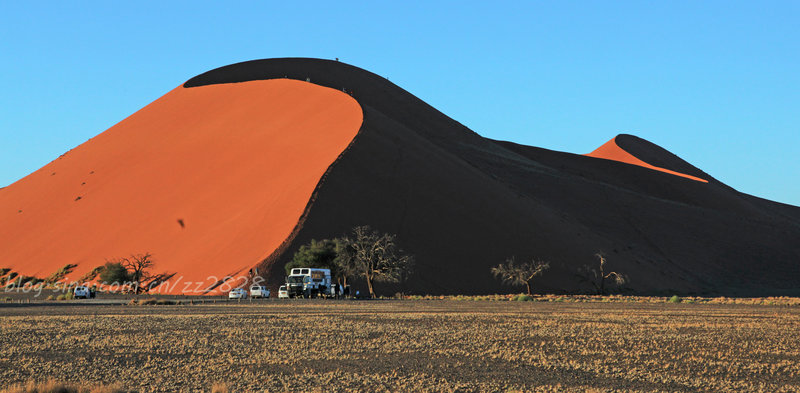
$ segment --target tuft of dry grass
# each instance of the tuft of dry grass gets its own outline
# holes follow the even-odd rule
[[[229,393],[229,388],[228,384],[220,382],[216,382],[212,384],[211,389],[211,393]]]
[[[180,305],[184,303],[180,301],[176,301],[165,299],[158,299],[154,298],[148,299],[134,299],[136,298],[130,300],[127,304],[130,305],[139,305],[143,306],[156,305]]]
[[[0,390],[0,393],[126,393],[126,391],[116,386],[95,386],[67,384],[60,382],[51,379],[45,382],[28,381],[24,384],[17,384]]]
[[[74,298],[74,293],[70,291],[62,294],[59,294],[56,298],[56,300],[62,301],[69,300],[73,300]]]

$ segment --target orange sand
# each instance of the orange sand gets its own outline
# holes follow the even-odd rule
[[[617,161],[667,173],[674,175],[683,177],[697,181],[707,183],[708,181],[700,178],[651,165],[641,160],[619,147],[616,143],[616,137],[607,142],[603,145],[592,152],[586,155],[591,157]]]
[[[44,278],[69,262],[80,265],[68,278],[75,279],[106,260],[137,253],[152,252],[156,265],[152,272],[171,271],[183,278],[169,293],[179,293],[207,287],[218,277],[245,272],[275,250],[294,228],[322,175],[354,138],[362,123],[362,109],[354,99],[339,91],[300,81],[281,79],[186,88],[180,86],[106,131],[26,177],[0,191],[0,267],[9,267],[21,274]]]

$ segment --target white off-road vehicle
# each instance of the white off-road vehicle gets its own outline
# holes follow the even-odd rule
[[[333,295],[332,286],[332,279],[330,269],[314,268],[292,268],[290,274],[286,279],[287,296],[291,298],[297,297],[312,298],[319,296],[328,296]]]

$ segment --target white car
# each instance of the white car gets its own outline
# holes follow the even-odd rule
[[[253,298],[269,298],[270,296],[270,290],[266,288],[268,287],[262,286],[252,286],[250,289],[250,297]]]
[[[279,287],[278,298],[281,299],[287,299],[289,298],[288,291],[286,287],[286,285],[283,285]]]
[[[234,288],[236,289],[232,289],[229,293],[229,299],[243,299],[247,298],[247,291],[243,288]]]
[[[76,286],[73,292],[73,297],[77,299],[78,298],[90,299],[95,297],[95,292],[88,287],[86,286]]]

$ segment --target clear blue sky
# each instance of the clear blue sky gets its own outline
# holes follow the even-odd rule
[[[657,143],[742,192],[800,206],[800,1],[757,1],[505,2],[477,5],[462,1],[442,2],[303,2],[141,2],[3,1],[0,7],[0,186],[10,184],[98,134],[191,77],[218,66],[252,59],[293,56],[335,58],[384,76],[484,136],[574,153],[587,153],[619,133],[631,133]]]

